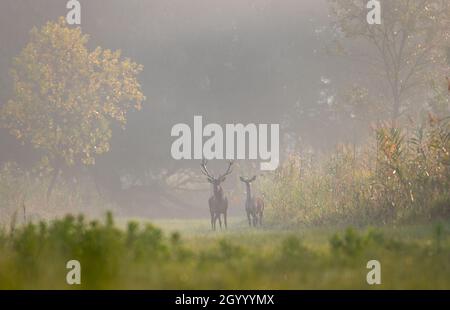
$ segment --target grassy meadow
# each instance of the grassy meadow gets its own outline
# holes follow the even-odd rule
[[[209,220],[158,220],[151,224],[144,220],[131,220],[119,219],[116,223],[110,214],[102,221],[87,221],[82,216],[76,217],[69,216],[49,223],[29,224],[11,231],[3,231],[0,237],[0,289],[450,289],[450,251],[450,222],[396,227],[394,225],[375,228],[356,229],[341,227],[307,227],[288,230],[269,226],[255,229],[248,228],[246,222],[239,218],[231,218],[228,230],[214,232],[209,230]],[[80,260],[82,268],[82,285],[69,286],[66,282],[66,262],[72,259]],[[369,286],[366,281],[367,262],[373,258],[381,262],[382,285]]]
[[[315,160],[302,153],[292,154],[276,171],[258,178],[254,185],[255,195],[260,195],[266,203],[263,227],[249,228],[243,210],[241,216],[230,219],[228,230],[211,232],[209,219],[150,220],[151,217],[132,219],[120,216],[121,208],[115,219],[111,213],[104,215],[110,204],[86,182],[80,182],[77,188],[65,182],[56,185],[53,198],[45,203],[46,182],[14,165],[4,165],[0,174],[0,191],[3,214],[0,223],[0,289],[450,289],[450,197],[448,192],[450,181],[449,133],[450,119],[425,122],[419,134],[390,127],[378,129],[376,138],[363,147],[341,146],[331,153]],[[77,259],[81,265],[81,285],[68,285],[66,263]],[[367,265],[372,259],[381,263],[381,285],[368,285],[366,278],[369,271]],[[229,208],[238,207],[233,202]]]

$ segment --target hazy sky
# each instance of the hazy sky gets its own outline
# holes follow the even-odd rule
[[[323,44],[320,32],[327,23],[328,8],[323,0],[244,1],[240,0],[224,1],[215,0],[167,1],[99,1],[82,1],[82,30],[91,35],[91,47],[99,45],[106,48],[121,49],[124,55],[145,65],[141,80],[144,91],[149,98],[149,104],[171,106],[189,113],[207,112],[209,106],[213,106],[211,117],[222,119],[222,115],[244,118],[247,114],[264,118],[272,118],[274,110],[281,113],[299,100],[313,100],[320,76],[331,70],[333,63],[324,62],[322,52]],[[0,14],[1,70],[5,73],[11,57],[17,54],[26,42],[29,29],[34,26],[39,26],[66,13],[64,1],[27,1],[7,0],[0,3]],[[8,75],[2,73],[2,87]],[[240,106],[240,113],[233,113],[233,108]]]
[[[130,114],[127,132],[116,135],[114,139],[127,140],[127,144],[115,142],[125,149],[130,149],[129,143],[139,150],[133,152],[160,158],[168,157],[171,142],[170,129],[175,123],[192,122],[194,115],[203,115],[207,122],[229,123],[233,122],[282,123],[300,109],[305,111],[317,105],[322,90],[324,77],[332,80],[331,88],[335,89],[342,80],[347,81],[359,64],[328,56],[324,51],[331,38],[329,12],[327,0],[285,0],[281,1],[259,0],[247,1],[231,0],[135,0],[125,1],[81,0],[81,29],[90,36],[89,46],[122,50],[123,56],[131,58],[145,66],[140,78],[144,94],[148,99],[142,112]],[[7,0],[0,3],[0,102],[7,100],[11,87],[8,72],[12,60],[27,43],[29,30],[66,14],[65,1],[58,0]],[[328,119],[311,119],[302,122],[299,136],[317,143],[336,143],[334,135],[339,130],[327,128]]]

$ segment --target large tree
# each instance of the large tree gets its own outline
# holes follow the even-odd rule
[[[109,151],[113,124],[126,125],[127,112],[132,109],[140,109],[145,98],[137,78],[143,67],[128,59],[121,59],[120,51],[112,51],[98,47],[92,51],[87,49],[88,36],[83,34],[79,28],[70,28],[62,17],[56,22],[49,22],[40,29],[32,29],[29,42],[16,59],[11,71],[14,84],[14,96],[0,110],[2,125],[21,141],[30,144],[42,153],[44,161],[48,163],[53,172],[47,194],[47,200],[62,168],[77,165],[91,165],[95,163],[95,157]]]
[[[443,69],[446,65],[446,50],[450,43],[450,2],[446,0],[380,0],[382,11],[382,25],[369,25],[366,20],[367,8],[366,9],[367,0],[330,0],[336,30],[344,34],[341,41],[352,40],[357,44],[348,44],[348,50],[351,56],[364,54],[367,66],[372,68],[373,76],[381,77],[383,87],[387,85],[392,104],[390,111],[393,119],[396,120],[403,112],[408,110],[408,99],[420,92],[424,93],[423,88],[434,76],[440,75],[439,79],[444,80]],[[365,50],[361,51],[363,45]]]

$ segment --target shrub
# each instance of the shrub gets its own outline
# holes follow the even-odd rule
[[[293,154],[284,162],[272,176],[267,176],[261,183],[262,190],[267,202],[268,222],[284,225],[301,225],[335,224],[360,226],[374,224],[383,224],[401,221],[405,222],[423,219],[450,218],[450,202],[449,198],[450,180],[450,118],[437,120],[431,116],[429,120],[423,121],[419,126],[412,124],[404,130],[384,123],[375,130],[376,140],[360,146],[339,145],[330,155],[323,155],[313,162],[308,154]]]

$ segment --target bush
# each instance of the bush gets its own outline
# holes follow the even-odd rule
[[[430,116],[429,120],[425,121],[419,126],[412,124],[404,130],[385,124],[376,129],[376,141],[358,147],[354,146],[340,145],[332,154],[324,156],[313,162],[310,156],[303,154],[293,154],[278,169],[273,176],[267,176],[261,183],[262,190],[267,202],[268,222],[284,225],[317,225],[330,224],[359,226],[423,220],[445,219],[450,217],[450,118],[438,120]]]
[[[449,241],[445,226],[437,226],[429,232],[428,242],[402,242],[388,239],[376,229],[361,232],[351,229],[331,236],[328,248],[326,242],[320,247],[300,239],[294,231],[288,236],[283,232],[267,232],[249,235],[225,233],[221,238],[213,239],[202,235],[186,241],[177,233],[166,235],[158,228],[152,225],[140,225],[132,221],[123,231],[115,226],[112,215],[108,215],[106,221],[85,221],[83,216],[70,216],[48,223],[30,224],[17,228],[13,233],[0,231],[0,289],[281,289],[324,288],[368,288],[365,282],[366,262],[371,259],[379,259],[383,265],[383,288],[431,288],[449,288],[450,271],[448,267]],[[66,283],[66,263],[74,258],[81,263],[81,286],[71,286]]]

